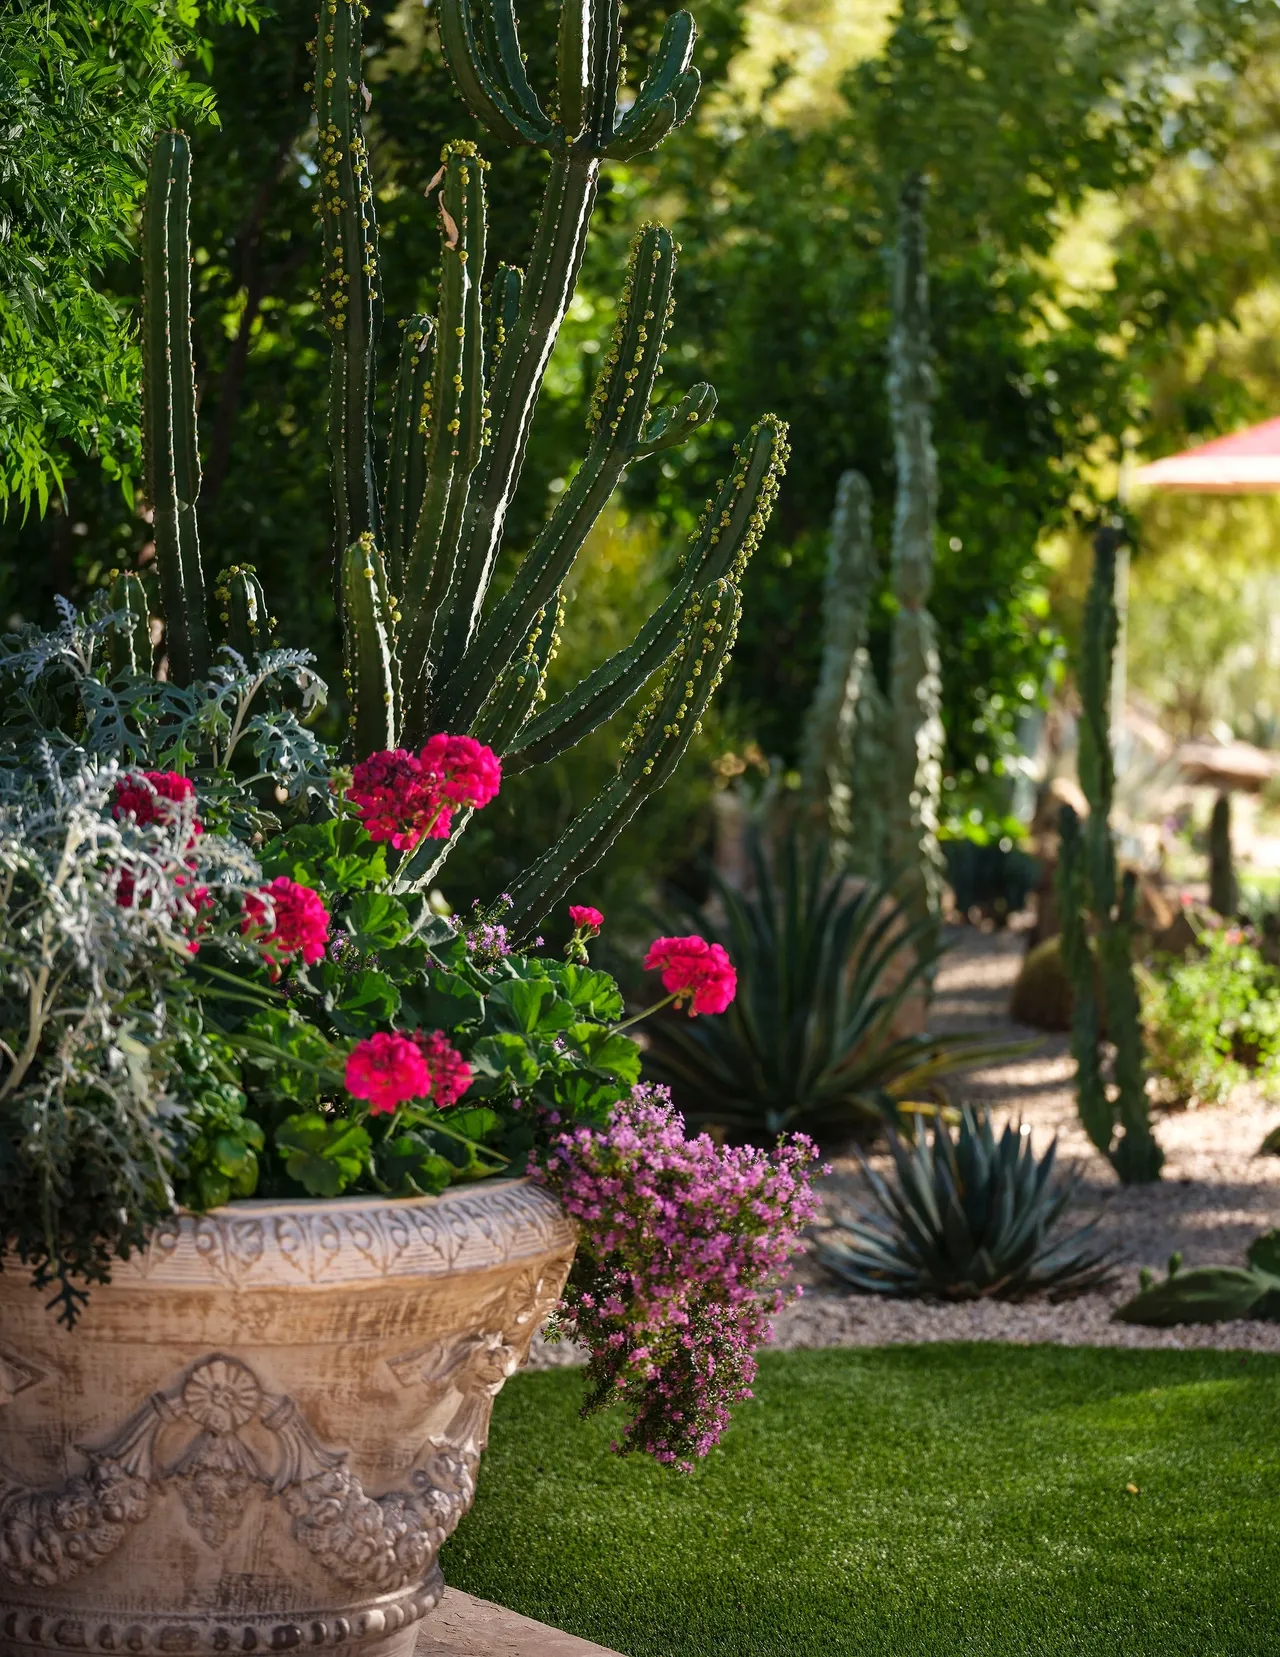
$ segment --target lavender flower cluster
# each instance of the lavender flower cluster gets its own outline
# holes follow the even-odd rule
[[[618,1453],[640,1450],[687,1471],[719,1441],[734,1401],[748,1397],[756,1371],[755,1348],[771,1339],[769,1319],[801,1291],[784,1287],[780,1276],[818,1202],[809,1182],[819,1153],[811,1140],[797,1134],[771,1150],[720,1147],[706,1134],[690,1140],[665,1088],[641,1084],[616,1110],[606,1129],[583,1127],[558,1135],[532,1174],[550,1187],[581,1229],[580,1248],[551,1332],[577,1339],[590,1350],[586,1415],[617,1401],[632,1411]]]

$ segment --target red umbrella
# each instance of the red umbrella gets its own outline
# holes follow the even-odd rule
[[[1133,475],[1133,482],[1171,491],[1244,494],[1280,492],[1280,418],[1273,418],[1240,432],[1214,440],[1139,468]]]

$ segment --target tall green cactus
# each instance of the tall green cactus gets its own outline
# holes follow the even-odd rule
[[[1219,915],[1234,917],[1239,911],[1239,890],[1233,855],[1230,793],[1222,792],[1215,798],[1209,826],[1209,904]]]
[[[1110,820],[1114,789],[1114,767],[1110,736],[1111,680],[1118,625],[1114,592],[1119,530],[1106,525],[1096,534],[1094,566],[1085,614],[1078,678],[1082,706],[1078,740],[1078,778],[1091,810],[1083,823],[1069,804],[1061,809],[1057,887],[1062,920],[1063,959],[1073,986],[1072,1047],[1077,1066],[1077,1098],[1081,1121],[1091,1141],[1109,1159],[1124,1184],[1157,1180],[1164,1157],[1152,1132],[1147,1104],[1140,1006],[1133,966],[1137,887],[1131,871],[1119,880]],[[1115,1048],[1112,1083],[1109,1087],[1102,1067],[1099,997],[1105,998],[1107,1032]]]
[[[690,115],[699,87],[690,14],[673,14],[635,98],[622,108],[620,0],[562,0],[553,97],[545,107],[527,75],[512,0],[439,0],[442,47],[465,101],[501,145],[545,148],[551,165],[528,270],[488,266],[484,160],[472,142],[450,142],[428,191],[440,218],[443,263],[436,311],[403,324],[385,480],[380,484],[371,427],[381,287],[374,196],[364,136],[360,0],[322,0],[315,51],[320,224],[324,251],[323,314],[332,349],[328,421],[335,511],[336,589],[342,609],[353,757],[402,744],[417,746],[434,730],[472,733],[498,750],[509,774],[553,759],[653,685],[623,749],[617,774],[515,886],[513,924],[530,927],[599,857],[645,798],[668,778],[688,744],[723,670],[737,628],[742,572],[764,529],[787,457],[784,425],[767,415],[743,439],[686,552],[669,593],[631,643],[550,706],[541,706],[567,578],[593,524],[630,465],[679,444],[715,412],[715,392],[699,383],[673,406],[652,407],[670,316],[677,247],[665,227],[643,226],[633,244],[613,335],[590,405],[587,456],[499,598],[489,592],[542,381],[578,278],[602,161],[642,155]],[[199,563],[192,516],[190,541],[177,541],[161,578],[168,637],[181,644],[192,630],[186,596],[196,593]],[[435,877],[453,842],[426,842],[397,869],[400,885],[419,887]],[[219,611],[240,639],[253,595],[241,579]],[[172,351],[173,382],[191,383],[189,343]],[[197,671],[209,652],[187,642],[183,671]],[[157,202],[165,161],[159,145],[152,180]]]
[[[930,350],[923,179],[912,177],[900,191],[898,233],[893,272],[893,322],[888,386],[897,478],[891,566],[897,608],[893,619],[890,666],[890,747],[893,781],[889,804],[888,844],[890,865],[901,872],[911,906],[920,918],[939,916],[943,866],[937,842],[943,739],[939,653],[928,601],[932,583],[936,521],[937,475],[930,406],[936,391]]]
[[[143,429],[147,496],[154,513],[155,557],[166,624],[165,643],[171,678],[181,685],[209,671],[211,652],[196,514],[201,475],[197,444],[195,384],[190,331],[190,252],[189,239],[190,151],[186,138],[178,132],[161,132],[153,147],[146,196],[142,242],[144,285],[142,341],[144,374]]]
[[[841,476],[829,530],[823,607],[824,641],[818,684],[807,712],[801,743],[801,802],[806,819],[827,838],[836,865],[875,878],[882,876],[886,855],[884,814],[886,707],[866,650],[870,604],[877,573],[871,523],[871,490],[863,474],[851,469]]]

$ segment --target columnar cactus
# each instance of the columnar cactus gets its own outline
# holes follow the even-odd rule
[[[676,245],[666,228],[649,224],[635,236],[613,337],[590,405],[588,454],[500,599],[489,594],[543,376],[578,279],[601,163],[647,152],[691,113],[699,87],[690,14],[673,14],[639,92],[622,108],[620,0],[562,0],[554,96],[545,107],[527,75],[511,0],[441,0],[438,13],[445,56],[467,103],[500,144],[544,147],[552,163],[528,271],[486,264],[485,162],[471,142],[448,143],[430,188],[442,229],[442,276],[435,315],[408,318],[403,329],[386,478],[379,480],[371,428],[380,286],[374,198],[364,137],[360,0],[321,0],[315,71],[324,318],[332,344],[329,419],[339,602],[342,606],[353,755],[422,742],[435,729],[470,733],[498,750],[509,773],[551,760],[619,711],[651,680],[654,687],[625,744],[617,775],[515,886],[513,924],[529,926],[590,866],[681,758],[719,680],[736,632],[742,572],[763,531],[786,459],[785,427],[767,415],[740,442],[731,470],[706,510],[669,595],[626,648],[551,706],[540,706],[567,577],[599,513],[631,464],[679,444],[714,413],[715,392],[699,383],[675,407],[651,408],[671,312]],[[194,419],[186,309],[185,197],[186,144],[180,135],[166,135],[156,147],[146,238],[158,251],[147,294],[162,297],[165,322],[147,321],[148,386],[162,397],[157,429],[157,549],[171,668],[179,678],[199,673],[208,657],[194,520]],[[435,876],[453,841],[424,843],[398,870],[401,884],[421,888]],[[253,607],[247,588],[223,603],[222,614],[241,618]],[[160,537],[161,497],[177,528]]]
[[[900,193],[898,235],[893,274],[893,325],[890,343],[891,370],[888,385],[897,477],[891,568],[897,608],[892,628],[890,683],[890,735],[893,784],[890,795],[889,858],[907,884],[913,908],[921,916],[938,916],[943,868],[937,842],[943,739],[939,653],[928,604],[933,572],[937,477],[930,408],[936,390],[930,351],[923,180],[913,176]]]
[[[1091,810],[1083,823],[1068,804],[1061,809],[1058,895],[1062,918],[1062,954],[1073,988],[1072,1050],[1077,1064],[1077,1100],[1083,1127],[1126,1184],[1158,1179],[1164,1156],[1151,1131],[1146,1095],[1140,1006],[1133,965],[1137,881],[1130,871],[1119,880],[1110,820],[1114,787],[1114,768],[1110,737],[1111,674],[1118,629],[1114,592],[1119,530],[1105,526],[1096,535],[1094,568],[1086,607],[1078,679],[1082,707],[1078,740],[1078,778]],[[1102,1073],[1099,997],[1105,1000],[1107,1033],[1115,1048],[1112,1088]]]
[[[1209,904],[1216,912],[1227,917],[1235,916],[1239,908],[1239,889],[1235,869],[1232,841],[1231,800],[1229,793],[1223,792],[1216,797],[1212,810],[1209,829]]]
[[[835,865],[879,879],[883,872],[885,853],[884,792],[886,707],[867,652],[868,616],[876,575],[869,485],[861,473],[849,469],[840,479],[828,535],[823,611],[824,644],[818,684],[806,715],[801,751],[801,797],[806,818],[828,838]]]

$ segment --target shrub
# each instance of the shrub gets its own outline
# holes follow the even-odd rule
[[[1158,1102],[1171,1106],[1223,1103],[1237,1085],[1253,1076],[1266,1085],[1274,1080],[1280,1060],[1280,970],[1264,958],[1253,930],[1234,926],[1202,929],[1197,952],[1184,958],[1163,957],[1142,974],[1143,1014]]]
[[[1042,1158],[1035,1157],[1027,1128],[1008,1122],[997,1140],[987,1113],[963,1107],[955,1139],[945,1121],[936,1118],[930,1137],[919,1123],[912,1143],[891,1129],[888,1136],[896,1180],[884,1181],[863,1159],[863,1170],[879,1214],[863,1214],[851,1222],[839,1221],[818,1240],[817,1253],[824,1265],[861,1291],[903,1297],[926,1296],[960,1300],[994,1297],[1016,1300],[1042,1290],[1061,1296],[1097,1287],[1110,1273],[1109,1256],[1086,1246],[1092,1223],[1056,1240],[1050,1237],[1073,1196],[1074,1180],[1053,1181],[1056,1139]]]

